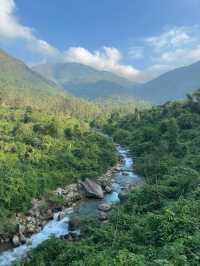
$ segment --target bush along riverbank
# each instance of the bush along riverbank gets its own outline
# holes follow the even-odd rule
[[[108,223],[108,220],[111,214],[111,210],[114,204],[119,203],[119,200],[123,201],[127,198],[127,194],[132,188],[137,186],[140,182],[140,178],[132,172],[133,161],[129,156],[128,152],[120,147],[116,147],[121,157],[120,163],[111,169],[103,176],[99,177],[95,180],[87,179],[85,181],[81,181],[76,187],[82,196],[82,199],[75,204],[74,208],[70,207],[66,208],[65,207],[61,208],[53,215],[53,219],[47,223],[41,231],[31,236],[26,242],[27,243],[13,249],[0,253],[0,265],[3,266],[10,265],[14,262],[18,262],[27,258],[27,254],[32,248],[33,250],[53,235],[58,238],[64,239],[68,241],[80,241],[82,234],[82,227],[90,218],[90,222],[94,223],[94,221],[104,223]],[[68,191],[74,190],[75,185],[71,185],[64,188],[58,188],[54,193],[60,196],[63,194],[65,196],[69,193],[68,198],[69,200],[69,195],[74,194]],[[15,236],[15,241],[18,240],[18,236]]]
[[[60,187],[65,187],[70,184],[76,183],[87,178],[94,178],[101,175],[117,163],[116,148],[110,139],[98,133],[91,131],[87,123],[68,115],[43,113],[41,117],[41,112],[27,107],[25,110],[5,107],[0,107],[0,125],[1,129],[0,144],[0,232],[0,243],[4,244],[12,241],[16,244],[26,241],[24,236],[31,234],[41,229],[48,219],[52,217],[52,213],[65,204],[66,199],[51,192]],[[74,200],[78,200],[80,197],[74,186],[68,188],[69,192],[73,194]]]
[[[32,208],[25,213],[16,213],[16,230],[7,240],[7,242],[11,242],[14,246],[18,246],[21,244],[30,243],[30,235],[40,232],[48,222],[50,220],[54,219],[56,213],[58,221],[62,219],[66,216],[66,211],[69,211],[69,208],[74,208],[83,201],[87,198],[91,198],[102,199],[104,194],[112,192],[113,174],[120,170],[122,162],[120,160],[115,166],[111,168],[103,175],[99,177],[95,178],[95,180],[87,179],[78,183],[68,185],[62,188],[60,187],[53,191],[48,194],[46,194],[44,198],[40,200],[36,199],[32,199]]]
[[[109,223],[100,225],[93,222],[84,223],[82,230],[84,237],[81,241],[73,243],[62,240],[52,239],[45,242],[29,255],[29,260],[24,265],[28,266],[41,265],[61,266],[66,265],[75,266],[79,265],[84,266],[124,265],[149,266],[198,266],[200,262],[200,249],[199,245],[200,237],[200,168],[199,164],[200,144],[200,92],[198,91],[184,102],[167,103],[162,106],[155,107],[148,111],[136,112],[135,114],[124,117],[113,115],[108,123],[104,128],[105,132],[111,134],[115,141],[128,146],[136,158],[135,166],[138,172],[142,174],[145,182],[143,188],[130,193],[128,200],[113,211]]]

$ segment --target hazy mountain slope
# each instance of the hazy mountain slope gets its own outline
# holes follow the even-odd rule
[[[45,77],[49,79],[62,85],[65,84],[69,83],[78,84],[82,83],[83,84],[94,83],[101,80],[104,80],[117,83],[117,84],[129,86],[133,84],[132,83],[126,79],[122,77],[116,75],[110,72],[106,71],[100,71],[88,66],[82,64],[74,63],[66,63],[62,64],[44,64],[38,65],[33,67],[33,69]]]
[[[24,92],[25,93],[38,94],[48,94],[52,95],[60,93],[60,89],[57,86],[29,68],[23,62],[12,57],[0,49],[0,91],[16,90],[20,91],[20,90]]]
[[[135,89],[137,95],[144,100],[150,101],[150,102],[158,104],[163,103],[170,100],[175,100],[184,99],[187,93],[193,93],[196,89],[200,88],[200,62],[195,63],[189,66],[176,69],[172,71],[166,73],[162,75],[156,79],[146,83],[146,84],[138,86]]]
[[[126,79],[122,77],[116,75],[110,72],[104,71],[99,71],[88,66],[82,64],[72,63],[67,63],[63,64],[47,64],[39,65],[32,68],[39,73],[50,80],[55,82],[61,86],[67,91],[76,96],[91,99],[110,97],[118,95],[127,96],[133,96],[133,83]]]
[[[101,80],[94,83],[80,84],[69,84],[65,85],[65,89],[72,94],[78,97],[80,97],[92,100],[102,99],[102,100],[112,97],[110,98],[121,97],[129,97],[134,98],[134,90],[130,87],[125,87],[119,84],[109,81],[103,80]]]

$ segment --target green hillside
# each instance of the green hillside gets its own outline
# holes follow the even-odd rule
[[[82,226],[83,239],[78,242],[68,242],[64,240],[51,239],[43,244],[30,254],[29,260],[24,264],[28,266],[43,265],[60,266],[69,265],[73,266],[78,265],[102,266],[106,265],[121,266],[198,266],[200,259],[200,249],[199,244],[200,236],[200,146],[200,90],[195,95],[184,102],[171,102],[147,111],[139,111],[134,114],[121,117],[117,115],[111,117],[103,130],[112,136],[116,142],[129,148],[134,159],[136,172],[143,177],[143,187],[132,191],[127,201],[115,209],[109,223],[101,225],[86,221]]]
[[[16,59],[7,54],[2,50],[0,50],[0,91],[3,91],[5,93],[10,90],[16,90],[21,91],[26,94],[33,94],[38,96],[47,94],[48,95],[53,95],[57,94],[61,92],[59,88],[54,84],[53,83],[48,81],[40,75],[32,70],[26,66],[23,62]]]

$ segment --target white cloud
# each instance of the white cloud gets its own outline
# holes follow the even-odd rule
[[[190,35],[190,31],[188,28],[184,27],[179,27],[181,28],[175,27],[168,31],[163,32],[161,35],[157,36],[150,37],[145,39],[146,43],[154,48],[158,50],[163,49],[172,48],[176,48],[184,45],[189,43],[193,41],[193,37],[191,36]]]
[[[200,60],[200,26],[186,27],[174,27],[168,30],[165,30],[160,34],[156,36],[151,36],[142,40],[141,45],[133,45],[129,49],[128,53],[129,57],[135,60],[144,59],[145,54],[145,63],[148,63],[146,69],[140,71],[131,65],[122,64],[123,56],[119,50],[114,47],[102,47],[104,48],[92,52],[82,47],[69,47],[66,51],[62,52],[57,49],[44,40],[37,38],[35,31],[33,29],[22,24],[16,15],[16,6],[14,0],[0,0],[0,42],[11,41],[21,40],[24,43],[25,47],[37,54],[39,54],[43,62],[51,60],[62,62],[75,62],[87,65],[99,70],[111,71],[111,72],[134,81],[142,81],[151,79],[167,71],[177,67],[185,66]]]
[[[121,76],[123,76],[127,78],[135,81],[139,79],[140,79],[141,72],[130,65],[125,65],[121,64],[122,55],[119,50],[113,47],[104,47],[100,50],[99,50],[92,52],[82,47],[70,47],[64,54],[64,60],[67,62],[72,62],[81,63],[92,67],[99,70],[110,71]]]
[[[194,63],[200,60],[200,27],[196,25],[192,27],[174,27],[169,30],[164,32],[157,36],[152,36],[143,40],[144,50],[149,52],[145,54],[150,54],[149,62],[149,66],[144,71],[147,79],[151,79],[167,71]]]
[[[43,56],[47,57],[58,57],[59,55],[59,51],[55,48],[43,40],[38,39],[33,33],[33,29],[32,29],[21,24],[17,18],[15,14],[15,10],[16,8],[14,0],[0,0],[0,40],[14,40],[19,39],[24,41],[28,47],[30,49],[37,52]]]
[[[113,47],[102,47],[104,48],[93,53],[84,48],[80,47],[72,47],[63,53],[45,41],[40,39],[36,37],[32,28],[22,25],[17,17],[15,13],[16,7],[14,0],[0,0],[0,41],[11,41],[22,40],[25,44],[28,49],[42,56],[42,60],[43,62],[54,59],[54,60],[63,62],[63,58],[64,56],[64,61],[81,63],[95,68],[101,70],[110,71],[121,76],[123,76],[132,80],[137,80],[140,74],[138,70],[133,67],[129,65],[125,65],[121,64],[122,55],[121,55],[120,51]]]
[[[160,58],[158,60],[164,63],[171,64],[180,64],[184,65],[189,63],[193,63],[199,60],[200,60],[200,46],[197,46],[196,48],[190,49],[183,48],[174,50],[175,51],[167,51],[161,54]]]

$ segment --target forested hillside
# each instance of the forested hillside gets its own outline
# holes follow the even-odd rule
[[[113,136],[114,140],[129,148],[135,160],[136,171],[143,177],[144,183],[142,188],[137,189],[130,193],[128,201],[114,211],[109,223],[101,226],[93,223],[86,223],[82,226],[83,238],[80,242],[72,243],[61,240],[52,239],[44,243],[36,250],[30,254],[30,260],[24,264],[28,266],[43,265],[53,266],[72,265],[79,265],[102,266],[106,265],[169,266],[198,266],[200,261],[200,250],[199,246],[200,236],[200,166],[199,162],[200,146],[200,90],[193,96],[189,96],[186,102],[171,102],[159,107],[155,107],[147,111],[141,111],[122,117],[117,114],[113,114],[108,122],[104,127],[104,132]]]
[[[28,67],[21,61],[14,58],[6,53],[0,49],[0,89],[5,93],[12,90],[17,90],[25,95],[32,94],[38,97],[46,95],[53,95],[59,94],[63,91],[57,87],[53,82],[48,81],[43,77],[37,73],[33,71]]]
[[[31,199],[35,197],[37,198],[56,188],[88,177],[93,178],[103,173],[116,162],[116,158],[114,146],[110,140],[96,133],[91,132],[87,123],[78,119],[62,113],[54,114],[42,113],[29,107],[25,109],[11,109],[8,107],[0,107],[0,174],[1,178],[0,189],[0,205],[1,209],[0,218],[0,234],[8,233],[15,230],[16,222],[14,218],[15,213],[21,211],[25,211],[30,207]]]
[[[0,185],[0,237],[4,236],[11,239],[17,228],[16,213],[21,212],[27,213],[27,211],[31,206],[31,202],[33,198],[41,198],[45,197],[50,198],[49,193],[53,190],[71,183],[75,183],[86,178],[94,178],[99,175],[102,174],[116,162],[116,152],[112,141],[89,127],[98,123],[100,128],[110,116],[111,113],[116,111],[121,114],[129,112],[133,113],[137,107],[146,108],[146,103],[134,102],[125,103],[119,100],[115,102],[109,100],[104,104],[97,104],[70,96],[64,94],[56,87],[51,87],[51,83],[36,74],[20,61],[16,60],[3,52],[0,52],[1,59],[0,90],[0,173],[1,180]]]

